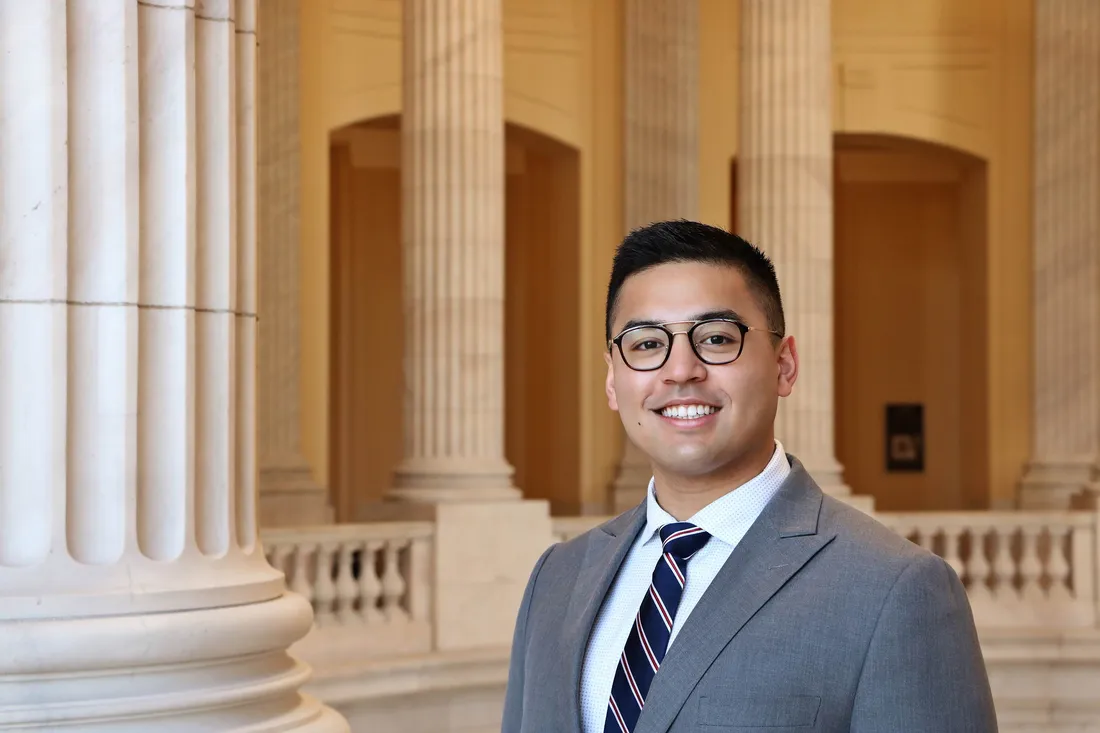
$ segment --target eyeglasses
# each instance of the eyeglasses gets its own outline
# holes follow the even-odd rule
[[[712,319],[700,321],[673,322],[693,324],[686,330],[672,331],[666,327],[670,323],[638,326],[626,329],[608,343],[608,349],[617,345],[625,365],[636,371],[652,371],[662,368],[669,357],[674,337],[679,334],[686,334],[693,353],[703,362],[710,365],[724,365],[734,362],[742,353],[746,334],[750,331],[760,331],[778,336],[783,335],[775,331],[754,327],[729,319]]]

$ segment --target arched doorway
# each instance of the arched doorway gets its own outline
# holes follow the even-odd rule
[[[400,117],[388,116],[347,126],[332,133],[330,146],[331,238],[330,478],[339,521],[355,521],[361,508],[383,497],[391,485],[393,471],[402,458],[404,321],[402,285]],[[516,483],[528,498],[545,498],[565,512],[575,508],[579,495],[578,414],[573,407],[579,387],[578,299],[579,235],[579,157],[574,149],[538,133],[513,125],[506,125],[505,300],[505,453],[516,470]]]
[[[989,489],[987,270],[987,175],[984,161],[952,148],[893,136],[839,135],[835,138],[835,236],[834,240],[836,419],[837,452],[849,483],[859,493],[874,494],[877,508],[886,511],[957,510],[987,508]],[[905,445],[908,420],[919,413],[923,424],[923,467],[908,461],[887,461],[891,445]]]
[[[957,510],[987,508],[989,500],[988,308],[987,285],[987,166],[983,160],[951,148],[896,136],[841,134],[834,137],[834,347],[836,451],[846,480],[855,493],[875,496],[876,508],[883,511]],[[915,412],[922,418],[921,465],[887,459],[892,440],[887,428],[905,429]],[[737,232],[737,163],[731,165],[731,223]]]

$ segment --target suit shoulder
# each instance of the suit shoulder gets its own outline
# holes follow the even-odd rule
[[[890,574],[897,574],[915,562],[941,561],[939,557],[891,529],[873,517],[827,494],[823,499],[820,521],[821,530],[836,534],[833,544],[843,551],[846,561],[864,570],[877,570]]]

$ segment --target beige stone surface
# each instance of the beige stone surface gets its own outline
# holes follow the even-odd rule
[[[537,559],[550,543],[552,527],[547,502],[527,501],[448,502],[435,506],[435,640],[438,651],[449,651],[497,646],[510,646],[517,612],[524,590]]]
[[[1037,0],[1035,7],[1035,58],[1033,299],[1034,409],[1031,457],[1020,488],[1019,503],[1024,508],[1067,508],[1072,497],[1095,481],[1100,440],[1100,226],[1100,10],[1100,4],[1086,0]]]

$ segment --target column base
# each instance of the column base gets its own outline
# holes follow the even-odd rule
[[[328,492],[314,481],[311,469],[303,461],[300,465],[262,468],[259,473],[259,496],[258,507],[260,526],[266,528],[330,524],[334,522],[334,511],[329,501]]]
[[[308,667],[290,656],[285,649],[309,631],[312,615],[310,604],[297,594],[286,594],[271,601],[211,609],[91,618],[41,619],[0,622],[0,728],[26,727],[86,733],[126,733],[153,730],[181,733],[212,731],[346,733],[350,728],[339,715],[298,690],[311,675]]]
[[[387,494],[386,501],[420,504],[517,500],[522,498],[522,492],[512,484],[514,470],[505,460],[454,458],[419,458],[405,460],[394,473],[395,485]]]
[[[1033,462],[1028,465],[1018,487],[1017,503],[1019,508],[1025,510],[1062,510],[1071,508],[1079,497],[1083,497],[1094,484],[1097,472],[1095,465],[1091,460],[1077,459]]]
[[[806,470],[824,493],[867,514],[874,514],[875,502],[873,495],[858,495],[853,493],[853,488],[844,482],[842,465],[837,460],[823,460],[815,461],[811,460],[802,462]]]

